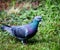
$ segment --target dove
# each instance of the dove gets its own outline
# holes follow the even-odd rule
[[[4,31],[4,30],[8,32],[9,34],[10,32],[10,35],[14,36],[20,40],[21,40],[22,43],[25,44],[27,40],[31,38],[37,33],[38,29],[39,22],[41,22],[42,18],[41,16],[35,16],[31,23],[30,23],[23,25],[19,26],[21,25],[14,26],[13,24],[13,26],[3,25],[1,27],[2,30]]]

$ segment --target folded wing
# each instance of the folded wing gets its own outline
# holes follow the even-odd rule
[[[26,28],[22,27],[12,27],[11,31],[12,29],[12,34],[13,32],[15,36],[19,38],[25,38],[26,37],[28,33],[27,32],[28,30]]]

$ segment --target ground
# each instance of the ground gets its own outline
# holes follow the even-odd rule
[[[4,33],[1,29],[0,32],[0,50],[60,50],[60,16],[59,18],[60,14],[60,1],[58,0],[59,1],[53,0],[42,0],[38,2],[39,1],[34,1],[30,0],[32,1],[21,2],[20,4],[19,0],[16,4],[16,1],[12,1],[12,3],[8,3],[11,5],[7,6],[9,7],[3,10],[2,8],[0,11],[0,27],[2,24],[13,25],[23,25],[31,22],[35,16],[40,15],[41,15],[43,20],[42,21],[40,25],[39,23],[38,31],[34,37],[28,40],[28,44],[26,45],[21,44],[21,41],[19,40],[15,37],[10,36],[8,32],[5,31]],[[21,6],[22,4],[23,6],[24,7]]]

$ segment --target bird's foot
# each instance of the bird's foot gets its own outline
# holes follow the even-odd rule
[[[26,40],[22,40],[21,42],[24,46],[25,44],[26,46],[27,42]]]

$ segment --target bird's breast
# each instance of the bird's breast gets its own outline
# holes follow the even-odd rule
[[[27,28],[28,30],[28,36],[26,37],[30,38],[34,36],[36,34],[37,30],[32,28],[28,26]]]

